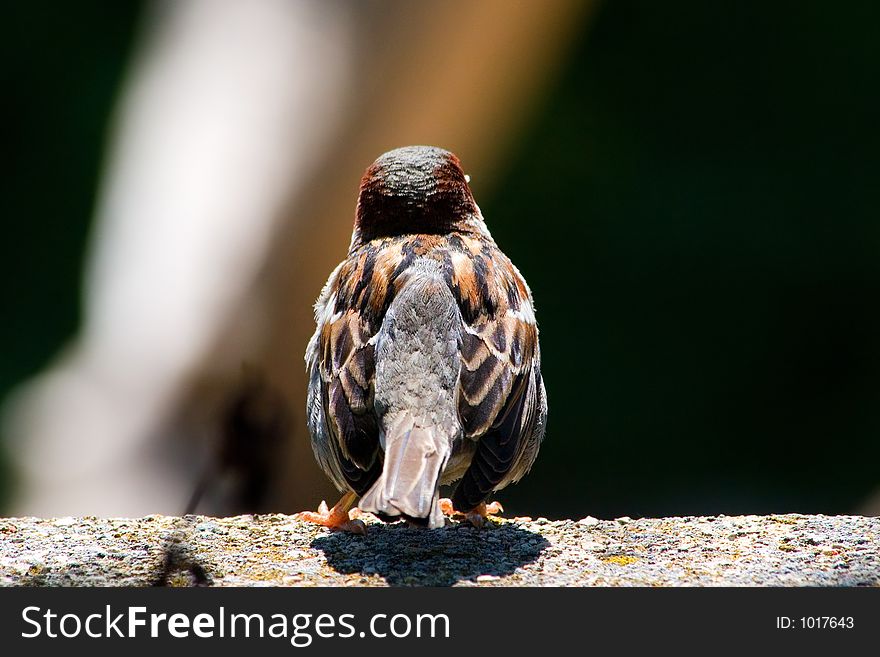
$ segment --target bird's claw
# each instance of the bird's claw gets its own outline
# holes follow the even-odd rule
[[[344,498],[330,510],[326,502],[322,500],[316,512],[306,511],[295,514],[295,518],[320,525],[335,531],[340,531],[362,535],[366,535],[366,524],[359,519],[360,511],[356,507],[349,511]]]
[[[483,502],[467,513],[456,511],[450,498],[440,498],[439,503],[440,509],[443,514],[451,518],[454,517],[463,519],[474,527],[481,528],[485,526],[486,520],[489,516],[497,515],[503,511],[503,507],[498,501],[494,501],[489,504]]]

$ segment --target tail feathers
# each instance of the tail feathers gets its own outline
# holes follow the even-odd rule
[[[391,426],[385,437],[385,455],[382,475],[360,500],[359,506],[361,510],[392,518],[402,516],[415,520],[425,519],[430,528],[443,526],[443,517],[438,504],[438,484],[440,475],[450,455],[451,441],[439,427],[425,427],[417,425],[410,415]]]

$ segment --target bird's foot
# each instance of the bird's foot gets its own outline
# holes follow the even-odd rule
[[[341,531],[364,535],[366,534],[366,524],[358,518],[360,511],[356,507],[348,511],[354,500],[354,494],[346,494],[332,509],[328,508],[326,501],[322,501],[317,512],[307,511],[295,514],[295,518],[323,526],[335,531]]]
[[[484,527],[487,520],[490,516],[495,516],[504,511],[502,506],[499,502],[495,501],[487,505],[485,502],[481,502],[477,507],[465,514],[465,520],[475,527],[480,528]]]
[[[455,510],[451,499],[442,497],[439,501],[440,508],[443,514],[451,518],[453,517],[462,518],[475,527],[482,528],[485,524],[488,517],[497,515],[504,511],[502,506],[499,502],[494,501],[487,505],[485,502],[481,502],[478,506],[466,513]]]

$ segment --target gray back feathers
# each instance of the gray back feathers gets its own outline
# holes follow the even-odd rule
[[[443,522],[437,503],[439,478],[452,450],[453,441],[460,437],[462,432],[456,408],[456,390],[460,367],[459,350],[461,320],[457,305],[444,279],[438,261],[425,259],[419,261],[409,270],[400,290],[390,306],[375,340],[375,408],[380,422],[380,442],[386,454],[382,475],[360,502],[361,509],[392,517],[402,515],[414,518],[427,518],[430,526],[440,526]]]

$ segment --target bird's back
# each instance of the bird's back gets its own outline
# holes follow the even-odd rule
[[[437,505],[439,482],[456,440],[460,439],[462,432],[456,408],[456,390],[460,366],[459,349],[462,324],[457,304],[444,278],[439,261],[423,257],[413,264],[399,283],[399,291],[390,305],[375,340],[374,406],[379,426],[380,444],[384,454],[383,470],[377,481],[361,500],[360,509],[385,517],[403,516],[413,519],[427,519],[430,526],[442,525],[442,516]]]

